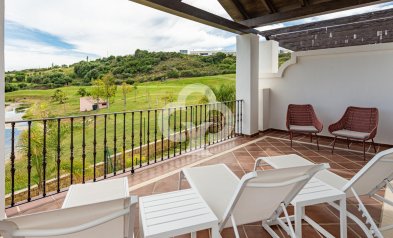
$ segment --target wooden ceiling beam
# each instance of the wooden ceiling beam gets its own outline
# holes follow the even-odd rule
[[[307,6],[309,5],[309,1],[307,0],[299,0],[300,3],[302,7]]]
[[[271,0],[261,0],[264,6],[268,9],[269,9],[270,13],[276,13],[277,11],[276,7],[274,5]]]
[[[239,0],[232,0],[232,1],[236,7],[237,9],[240,13],[245,19],[250,19],[250,17],[246,10],[245,11],[244,7]]]
[[[237,34],[246,34],[248,33],[259,34],[259,31],[248,27],[236,22],[227,19],[208,12],[203,10],[181,2],[180,0],[129,0],[137,3],[162,11],[181,17],[191,20],[214,27],[220,29],[231,32]]]
[[[333,1],[324,2],[316,4],[310,5],[294,10],[283,12],[278,12],[242,21],[238,22],[251,28],[272,24],[289,21],[300,19],[313,16],[320,14],[325,14],[337,11],[340,11],[363,6],[375,4],[383,2],[387,2],[390,0],[331,0]]]

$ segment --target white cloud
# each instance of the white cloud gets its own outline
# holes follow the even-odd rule
[[[82,59],[88,54],[103,57],[110,55],[124,55],[133,53],[137,49],[176,51],[183,49],[220,49],[232,47],[235,43],[235,36],[226,32],[134,3],[128,0],[6,0],[6,19],[27,27],[40,30],[58,37],[63,41],[74,46],[75,49],[66,51],[43,43],[27,41],[19,41],[7,42],[5,50],[6,58],[6,70],[30,67],[46,67],[52,64],[69,64]],[[184,0],[184,2],[214,13],[226,18],[230,17],[216,0]],[[320,16],[297,21],[301,23],[310,21],[321,20],[361,13],[372,10],[379,10],[390,6],[384,5],[374,6]],[[264,30],[281,27],[285,24],[276,24],[259,29]]]
[[[131,54],[137,49],[172,51],[183,49],[218,49],[228,47],[235,43],[234,35],[197,23],[137,4],[127,0],[38,0],[34,1],[28,0],[6,0],[6,19],[30,28],[36,29],[57,36],[64,41],[75,46],[77,52],[84,52],[102,57],[109,55],[120,55]],[[49,66],[53,61],[57,64],[68,63],[80,58],[74,56],[72,51],[68,56],[66,51],[58,55],[59,51],[46,49],[44,45],[32,45],[28,42],[18,42],[20,44],[6,47],[6,69],[12,69],[30,67],[38,63],[33,61],[35,57],[39,57],[39,66]],[[211,2],[208,0],[204,0],[205,4]],[[24,54],[28,57],[18,58]]]

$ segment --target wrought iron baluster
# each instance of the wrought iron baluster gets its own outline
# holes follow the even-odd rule
[[[179,121],[179,133],[180,149],[179,153],[181,156],[182,152],[182,107],[179,108],[180,113],[179,118],[180,116]]]
[[[93,181],[96,182],[96,165],[97,161],[96,160],[97,150],[96,146],[97,146],[96,130],[97,122],[97,117],[98,116],[94,115],[93,120],[94,127],[93,132]]]
[[[164,109],[161,109],[161,161],[163,161],[164,157]]]
[[[204,136],[203,134],[204,140],[204,147],[206,150],[207,146],[206,148],[207,145],[206,142],[207,144],[206,137],[206,133],[207,135],[209,134],[207,130],[207,106],[205,103],[204,108],[204,128],[205,126],[204,131]]]
[[[73,174],[74,156],[74,118],[71,118],[70,121],[71,125],[70,142],[70,183],[72,186],[73,182]]]
[[[193,141],[192,136],[192,131],[193,127],[194,123],[193,125],[192,120],[193,122],[192,117],[192,111],[194,110],[192,106],[190,106],[190,120],[191,118],[190,127],[190,151],[192,151],[192,139]]]
[[[188,106],[186,106],[185,109],[185,144],[184,151],[187,152],[187,141],[189,137],[188,130],[188,116],[187,118],[188,114],[187,116],[188,112]]]
[[[212,115],[211,108],[211,104],[209,104],[208,107],[208,113],[209,127],[207,128],[208,138],[208,144],[210,147],[211,143],[210,132],[211,127],[213,124],[211,122],[211,113]]]
[[[117,115],[115,112],[114,117],[114,133],[113,142],[114,144],[113,153],[114,151],[113,156],[113,172],[114,176],[115,176],[117,172],[116,173],[117,169],[116,167],[117,163],[117,135],[116,137],[117,131]]]
[[[85,183],[86,164],[86,117],[83,117],[83,125],[82,144],[82,183]]]
[[[142,121],[143,113],[144,112],[140,111],[140,123],[139,138],[140,136],[139,141],[139,167],[142,167],[142,154],[143,138],[142,130],[143,128]]]
[[[107,158],[107,151],[108,153],[107,148],[107,114],[105,114],[104,117],[104,179],[108,178],[107,177],[107,161],[108,163]]]
[[[57,191],[59,194],[60,190],[60,175],[61,157],[61,142],[60,138],[61,134],[61,119],[58,119],[57,122]]]
[[[231,128],[230,119],[230,109],[229,111],[230,106],[230,102],[227,102],[226,105],[226,114],[227,116],[225,122],[226,120],[226,125],[228,130],[227,131],[227,139],[230,139],[230,126]]]
[[[176,140],[176,122],[177,124],[176,119],[176,108],[174,108],[174,141],[173,139],[174,146],[173,144],[174,150],[174,154],[173,154],[175,158],[176,154],[177,145]]]
[[[135,173],[134,172],[134,145],[135,147],[134,138],[135,140],[134,130],[135,126],[134,121],[134,113],[133,111],[131,115],[132,119],[132,128],[131,141],[132,139],[131,148],[131,155],[132,153],[131,158],[132,158],[131,163],[131,174]]]
[[[28,202],[32,201],[31,200],[31,171],[32,167],[31,162],[31,155],[32,157],[31,150],[31,130],[32,122],[30,121],[28,121],[28,153],[27,151],[28,163],[27,167],[28,175]]]
[[[147,163],[149,166],[150,162],[150,110],[148,110],[147,113],[148,113],[147,126]]]
[[[123,168],[123,173],[125,173],[126,169],[126,113],[123,113],[123,152],[122,156]]]
[[[156,164],[157,160],[157,108],[154,113],[154,122],[155,120],[154,125],[154,146],[155,150],[154,155],[154,161]]]
[[[15,203],[15,122],[12,122],[11,125],[12,129],[11,130],[12,135],[11,136],[11,152],[10,156],[11,166],[10,170],[11,174],[11,207],[14,207]]]
[[[170,157],[170,123],[171,115],[170,108],[168,108],[168,124],[167,137],[168,135],[167,140],[167,159],[171,158]]]
[[[46,145],[47,127],[47,122],[45,119],[43,122],[44,126],[43,131],[43,153],[42,151],[43,158],[42,163],[43,169],[42,173],[43,172],[43,182],[42,186],[43,190],[43,197],[46,197],[46,169],[47,163],[46,158],[47,150]]]
[[[198,147],[197,143],[198,141],[198,107],[196,104],[195,109],[195,151]]]
[[[200,124],[199,125],[199,131],[200,133],[199,138],[200,148],[202,148],[202,117],[203,105],[200,105],[200,109],[199,120]]]
[[[220,127],[221,141],[223,141],[224,124],[223,106],[223,102],[220,102]]]

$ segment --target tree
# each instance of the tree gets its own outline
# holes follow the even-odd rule
[[[64,92],[62,90],[58,89],[57,89],[52,96],[52,100],[56,102],[60,102],[58,103],[63,104],[68,100],[68,98]]]
[[[93,81],[93,87],[92,94],[93,96],[97,101],[98,104],[100,97],[106,98],[107,104],[109,109],[110,102],[109,104],[110,99],[114,98],[115,94],[116,96],[117,87],[115,83],[115,81],[112,75],[105,75],[102,79]]]
[[[137,91],[138,87],[138,83],[136,81],[133,86],[134,92],[134,101],[136,102]]]
[[[123,100],[124,104],[124,110],[126,110],[126,103],[127,95],[131,90],[132,89],[130,85],[125,82],[123,82],[121,87],[122,87]]]
[[[77,95],[82,96],[80,97],[90,96],[90,93],[84,88],[79,88],[77,92]]]

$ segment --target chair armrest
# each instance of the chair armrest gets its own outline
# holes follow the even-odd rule
[[[370,134],[367,139],[371,139],[375,138],[375,137],[377,133],[377,127],[375,127],[371,130]]]
[[[123,208],[101,217],[100,218],[70,227],[62,228],[42,229],[17,229],[17,225],[11,221],[7,222],[15,225],[15,227],[10,230],[5,230],[6,234],[5,235],[6,238],[10,237],[43,237],[54,236],[67,235],[72,234],[90,229],[106,223],[123,216],[129,215],[129,224],[127,224],[129,229],[128,237],[132,237],[133,233],[135,217],[135,212],[136,206],[138,199],[136,196],[131,196],[129,201],[127,205]],[[0,228],[1,230],[1,223]]]
[[[257,169],[257,167],[259,167],[261,162],[265,163],[263,164],[265,165],[269,165],[263,160],[264,158],[265,157],[261,157],[257,159],[256,160],[254,164],[254,168],[253,171],[256,171]]]
[[[341,119],[339,121],[335,123],[330,125],[328,128],[329,132],[331,133],[338,130],[342,130],[344,127],[344,121],[345,120]]]

